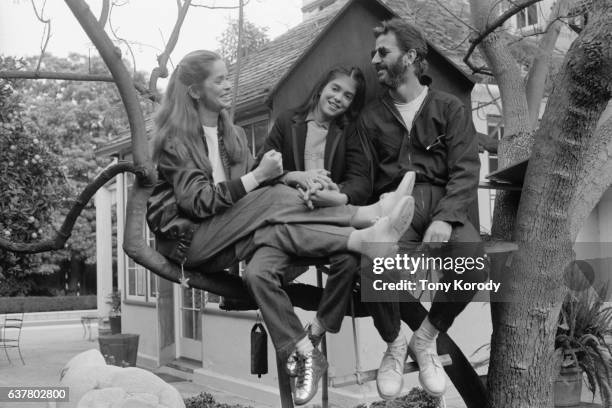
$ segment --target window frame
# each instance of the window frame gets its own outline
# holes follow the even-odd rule
[[[157,301],[157,290],[159,286],[159,277],[149,270],[134,262],[128,255],[124,253],[124,262],[125,272],[124,276],[125,300],[141,302],[154,305]],[[124,178],[124,196],[128,198],[130,189],[134,180],[134,175],[130,173],[125,173],[122,175]],[[145,239],[149,246],[155,247],[155,237],[150,231],[144,220],[144,229]],[[134,283],[134,288],[132,288],[132,279]],[[133,279],[130,275],[134,275]]]

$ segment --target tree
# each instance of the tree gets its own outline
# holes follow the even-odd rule
[[[217,51],[228,63],[234,63],[237,58],[239,31],[239,20],[233,19],[228,20],[228,26],[218,39],[221,46]],[[242,40],[243,57],[252,52],[257,50],[269,42],[268,33],[268,27],[260,27],[246,20],[243,25]]]
[[[5,238],[23,242],[32,242],[49,233],[50,226],[48,221],[58,208],[58,204],[66,199],[69,193],[68,184],[61,166],[58,154],[58,146],[53,143],[47,143],[44,132],[26,113],[27,106],[22,95],[15,91],[25,82],[17,80],[9,81],[1,80],[0,85],[0,164],[0,183],[3,187],[0,191],[0,233]],[[58,268],[48,261],[48,254],[26,255],[0,251],[0,296],[26,295],[34,288],[33,273],[50,273]],[[17,69],[24,65],[25,61],[0,57],[0,68]]]
[[[612,181],[610,148],[612,144],[612,116],[610,110],[605,111],[612,94],[612,2],[594,0],[589,6],[589,21],[571,47],[555,80],[543,119],[538,127],[537,115],[544,90],[544,81],[548,73],[549,58],[559,33],[559,16],[563,16],[569,4],[561,0],[553,7],[552,18],[539,44],[542,53],[531,65],[525,86],[518,63],[508,50],[508,38],[501,33],[501,25],[511,14],[538,1],[520,1],[504,12],[495,8],[497,3],[487,0],[470,0],[472,21],[477,32],[471,46],[478,45],[487,62],[488,68],[499,84],[505,122],[505,135],[500,144],[498,155],[502,167],[531,156],[522,194],[502,192],[496,200],[493,234],[496,238],[516,241],[520,248],[509,262],[493,262],[492,275],[502,283],[503,302],[492,304],[493,333],[489,377],[490,403],[492,407],[547,407],[552,405],[552,385],[557,359],[554,348],[557,319],[565,292],[562,275],[565,268],[573,258],[572,247],[581,226]]]

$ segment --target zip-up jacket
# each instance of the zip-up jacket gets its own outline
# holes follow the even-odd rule
[[[366,135],[373,149],[375,165],[374,191],[376,196],[396,188],[406,171],[415,171],[417,176],[415,181],[445,187],[446,193],[433,210],[432,219],[445,221],[452,224],[462,224],[466,222],[469,207],[473,204],[478,187],[480,163],[478,153],[478,141],[471,117],[471,113],[457,97],[445,92],[429,89],[426,98],[415,116],[412,127],[408,129],[388,92],[370,103],[363,111],[358,124],[358,130]]]
[[[324,168],[330,171],[330,178],[339,185],[340,191],[347,195],[350,204],[358,205],[365,204],[372,193],[372,185],[370,176],[371,166],[366,153],[367,148],[367,141],[360,139],[360,135],[354,131],[354,125],[348,125],[344,128],[340,128],[338,124],[332,122],[327,133],[324,154]],[[281,152],[283,159],[283,170],[288,171],[301,171],[305,170],[304,159],[304,154],[307,130],[306,115],[297,113],[291,109],[279,115],[258,155],[259,160],[268,151],[273,149]]]

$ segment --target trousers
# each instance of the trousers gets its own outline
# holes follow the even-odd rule
[[[329,258],[332,268],[318,311],[319,320],[332,332],[338,332],[350,298],[355,275],[354,270],[358,266],[359,257],[355,256],[356,261],[346,256],[348,239],[354,228],[350,227],[351,220],[358,208],[353,206],[330,207],[310,210],[305,206],[295,190],[283,185],[277,185],[256,190],[248,194],[226,211],[203,222],[196,231],[187,253],[186,267],[198,266],[213,271],[219,271],[243,260],[250,260],[244,276],[246,286],[258,305],[276,350],[286,356],[292,351],[296,342],[307,335],[294,311],[290,299],[282,288],[289,277],[286,272],[290,270],[295,258]]]
[[[433,220],[432,214],[438,203],[445,193],[444,187],[418,183],[414,186],[413,195],[415,202],[415,211],[411,225],[399,241],[399,246],[408,249],[415,248],[420,245],[426,230]],[[457,290],[451,284],[451,290],[443,293],[439,291],[435,294],[428,316],[431,323],[440,331],[446,332],[456,318],[476,295],[477,291]],[[439,253],[451,258],[462,257],[478,257],[484,254],[479,235],[473,225],[467,221],[462,224],[453,225],[448,247],[443,245]],[[401,323],[399,304],[395,302],[369,302],[366,306],[373,319],[374,324],[384,341],[391,342],[396,339],[400,331]],[[486,270],[471,269],[461,274],[461,279],[465,282],[483,282],[487,276]],[[445,271],[439,282],[453,282],[458,276],[452,271]],[[407,302],[408,307],[418,303]]]

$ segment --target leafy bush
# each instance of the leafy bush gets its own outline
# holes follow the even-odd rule
[[[211,394],[203,392],[196,396],[191,397],[184,400],[186,408],[248,408],[242,405],[236,404],[228,404],[216,402]]]
[[[586,376],[588,389],[594,394],[598,390],[604,405],[608,407],[612,399],[612,348],[606,341],[606,336],[612,335],[612,307],[606,305],[605,298],[609,286],[605,285],[597,291],[592,289],[577,293],[569,291],[562,305],[555,341],[555,348],[562,351],[563,356],[562,367],[580,367]]]
[[[69,296],[47,297],[0,297],[0,314],[6,313],[35,312],[66,311],[71,310],[85,310],[97,308],[97,299],[95,295],[88,295],[86,296]]]
[[[437,408],[441,407],[440,400],[439,398],[433,397],[426,393],[423,389],[415,387],[408,394],[389,401],[377,401],[372,403],[369,408]],[[364,403],[355,408],[368,408]]]
[[[38,128],[23,112],[24,105],[14,90],[14,81],[0,80],[0,149],[0,233],[0,237],[14,242],[27,243],[36,242],[43,236],[51,235],[49,221],[58,204],[64,200],[68,191],[67,183],[61,168],[59,159],[50,146],[43,142],[43,136]],[[30,273],[48,273],[58,268],[54,265],[46,263],[44,255],[20,255],[0,250],[0,296],[11,296],[27,294],[33,285]],[[0,66],[19,67],[19,61],[8,58],[0,59]]]

